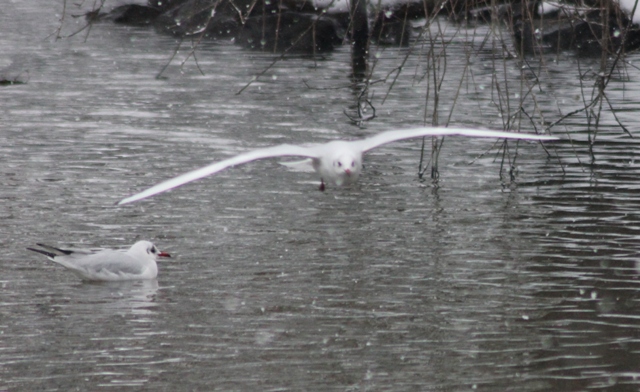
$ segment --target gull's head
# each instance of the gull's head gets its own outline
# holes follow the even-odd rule
[[[351,154],[342,154],[335,158],[332,163],[332,167],[336,180],[337,185],[347,184],[357,180],[361,171],[361,159],[358,157]]]
[[[148,241],[138,241],[126,252],[134,257],[145,259],[151,259],[156,261],[160,258],[165,257],[171,257],[169,253],[163,252],[159,250],[154,244]]]

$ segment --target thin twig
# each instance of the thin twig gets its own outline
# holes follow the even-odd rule
[[[167,62],[156,76],[155,78],[157,79],[161,79],[162,75],[171,63],[179,51],[184,39],[180,39],[172,55]]]

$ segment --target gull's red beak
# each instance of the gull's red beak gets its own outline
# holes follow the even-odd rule
[[[351,170],[349,169],[345,169],[345,173],[348,175],[352,174],[351,173]]]
[[[165,252],[159,252],[158,255],[158,257],[165,257],[169,258],[172,256],[169,253]]]

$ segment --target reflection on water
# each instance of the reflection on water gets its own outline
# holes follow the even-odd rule
[[[155,299],[158,288],[158,284],[156,280],[146,280],[144,281],[122,282],[97,283],[82,285],[81,292],[83,299],[88,300],[87,304],[87,311],[95,315],[103,315],[106,317],[130,314],[138,316],[138,320],[148,321],[141,316],[151,316],[156,306]]]
[[[372,152],[365,157],[365,171],[356,187],[318,192],[316,176],[289,172],[273,161],[256,162],[126,208],[113,207],[117,200],[163,179],[246,149],[284,142],[299,143],[365,136],[387,129],[421,124],[426,88],[412,77],[400,78],[382,106],[377,98],[387,93],[388,85],[371,85],[378,118],[363,129],[352,125],[342,112],[354,105],[354,92],[349,87],[349,48],[339,49],[319,61],[294,57],[282,62],[240,95],[234,94],[273,60],[270,55],[241,50],[230,44],[211,45],[198,52],[198,63],[206,74],[171,63],[162,81],[153,77],[165,65],[175,41],[148,31],[97,24],[87,40],[43,41],[58,24],[48,10],[11,2],[0,16],[2,66],[29,70],[29,83],[0,89],[3,121],[0,136],[0,237],[3,241],[0,313],[0,390],[81,389],[128,386],[152,390],[517,390],[521,391],[605,389],[638,390],[638,217],[636,141],[616,129],[609,115],[603,117],[591,165],[585,123],[577,117],[569,126],[573,141],[551,145],[549,158],[537,144],[519,143],[517,184],[502,185],[489,141],[448,138],[440,156],[440,187],[416,179],[420,142],[398,143]],[[159,281],[85,284],[55,265],[29,254],[24,248],[38,242],[81,247],[116,247],[147,238],[178,257],[159,264]],[[467,86],[456,104],[454,124],[502,126],[490,88],[495,78],[493,52],[482,49],[472,66],[474,84]],[[548,64],[558,79],[541,83],[538,104],[546,116],[578,106],[575,58]],[[610,99],[631,132],[636,133],[636,80],[611,82]],[[443,106],[453,101],[465,65],[454,60],[467,54],[453,44],[448,55],[451,81],[441,85]],[[407,50],[381,49],[375,69],[383,78],[403,57]],[[425,72],[420,51],[405,63],[418,74]],[[508,59],[506,73],[518,76],[522,65]]]

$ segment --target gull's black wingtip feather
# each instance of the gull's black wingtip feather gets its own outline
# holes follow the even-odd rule
[[[50,249],[61,253],[65,255],[69,255],[73,253],[75,253],[74,252],[70,250],[66,250],[58,248],[48,245],[41,243],[37,243],[37,245],[46,249]]]
[[[40,249],[33,248],[27,247],[26,249],[31,251],[39,253],[51,258],[54,258],[56,255],[54,253],[45,251]]]

